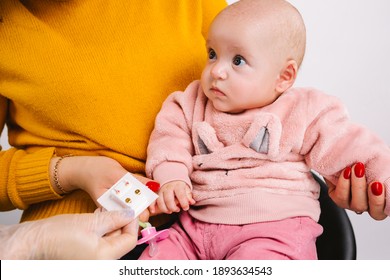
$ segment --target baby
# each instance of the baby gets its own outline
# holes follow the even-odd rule
[[[305,52],[306,34],[304,22],[299,12],[288,2],[281,0],[242,0],[229,6],[216,17],[210,27],[207,40],[208,61],[202,73],[201,80],[192,82],[184,91],[171,94],[165,102],[156,120],[155,127],[150,139],[146,171],[148,175],[161,183],[157,205],[166,213],[182,211],[178,222],[171,227],[170,238],[159,242],[159,253],[152,259],[317,259],[315,240],[322,232],[322,227],[317,223],[320,215],[319,196],[319,187],[311,175],[312,168],[335,184],[341,172],[345,167],[361,161],[365,164],[368,181],[377,180],[384,182],[388,196],[390,192],[390,151],[386,144],[362,126],[350,122],[346,110],[336,98],[311,88],[292,88]],[[150,259],[145,251],[140,259]],[[385,213],[390,214],[389,203]]]

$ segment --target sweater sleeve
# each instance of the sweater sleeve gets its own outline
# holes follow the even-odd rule
[[[386,143],[364,126],[352,122],[349,117],[346,109],[336,98],[324,95],[314,95],[308,104],[312,111],[316,112],[310,122],[307,128],[301,152],[305,155],[306,161],[311,168],[315,170],[335,184],[345,167],[361,162],[365,164],[367,181],[369,183],[376,181],[383,182],[386,189],[387,202],[390,198],[390,148]],[[390,204],[388,203],[385,211],[387,215],[390,215]]]
[[[194,152],[191,133],[192,119],[198,86],[198,83],[191,83],[184,92],[175,92],[169,96],[163,104],[161,109],[156,118],[154,130],[152,132],[147,150],[146,175],[162,183],[161,181],[166,182],[174,180],[182,180],[189,183],[189,175],[192,171],[192,156]],[[167,163],[174,163],[175,166],[180,166],[180,172],[170,172],[170,174],[165,174],[168,172],[155,172],[160,168],[166,170]],[[159,174],[164,174],[163,177],[155,177]],[[187,169],[186,175],[183,170]],[[178,173],[181,176],[177,177]]]
[[[54,148],[47,148],[39,150],[33,153],[28,153],[23,150],[19,150],[15,148],[4,151],[0,149],[0,211],[5,211],[12,210],[16,208],[25,209],[31,204],[47,200],[62,198],[54,190],[51,186],[49,176],[49,164],[54,152]],[[7,100],[0,96],[0,127],[2,132],[5,125],[5,121],[7,110]]]

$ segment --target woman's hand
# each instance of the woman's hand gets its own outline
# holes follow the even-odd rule
[[[332,200],[340,207],[354,211],[358,214],[360,214],[366,211],[370,214],[370,216],[376,220],[384,220],[387,216],[384,212],[386,203],[385,198],[385,189],[381,182],[374,181],[367,185],[365,174],[365,166],[361,163],[356,163],[354,166],[345,168],[342,174],[339,178],[338,182],[336,186],[326,180],[329,189],[328,192]]]
[[[86,214],[76,214],[60,215],[37,221],[32,221],[9,226],[0,226],[0,238],[2,246],[0,249],[0,259],[118,259],[133,249],[136,245],[138,234],[138,220],[133,218],[134,212],[128,209],[122,211],[104,212],[98,212]]]
[[[122,177],[128,172],[117,162],[117,161],[107,157],[101,156],[76,156],[70,157],[63,158],[58,166],[57,175],[58,182],[65,191],[69,192],[78,189],[80,189],[88,193],[92,199],[96,202],[99,197]],[[52,183],[53,187],[57,187],[54,181],[54,172],[52,172]],[[58,159],[53,157],[51,165],[54,166]],[[49,169],[54,171],[54,167]]]
[[[97,199],[121,178],[125,175],[128,171],[121,166],[117,161],[108,157],[100,156],[75,156],[73,157],[67,157],[63,158],[58,166],[57,174],[59,183],[64,190],[68,192],[78,189],[80,189],[88,193],[95,202],[97,206],[101,206],[97,203]],[[159,184],[147,178],[139,175],[131,174],[139,181],[147,186],[151,184],[154,186]],[[54,167],[59,158],[53,158],[52,160],[50,169],[52,172],[51,176],[52,186],[56,187],[54,180]],[[138,218],[145,223],[149,218],[149,213],[146,209]],[[56,191],[61,194],[60,190]]]

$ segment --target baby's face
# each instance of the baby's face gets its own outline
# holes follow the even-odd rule
[[[273,43],[270,34],[271,30],[260,30],[262,27],[246,20],[235,20],[234,18],[222,17],[218,17],[212,24],[209,31],[207,42],[208,61],[202,73],[201,82],[203,90],[216,109],[224,112],[233,113],[239,113],[245,110],[255,108],[266,106],[276,100],[280,93],[277,92],[275,87],[283,64]]]

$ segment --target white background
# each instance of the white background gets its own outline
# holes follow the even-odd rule
[[[315,0],[290,0],[299,9],[306,23],[308,40],[306,56],[300,71],[296,86],[312,86],[339,97],[348,108],[352,119],[367,126],[390,144],[390,125],[386,122],[390,121],[390,89],[388,85],[390,78],[390,1],[386,0],[329,0],[325,1]],[[357,241],[357,253],[358,259],[390,259],[390,245],[386,237],[390,235],[390,218],[379,222],[371,219],[367,213],[359,216],[352,212],[348,212],[355,230]],[[17,210],[7,213],[0,213],[0,223],[14,223],[18,221],[21,212]],[[0,141],[4,150],[8,147],[4,132]],[[236,1],[230,0],[229,4]]]

